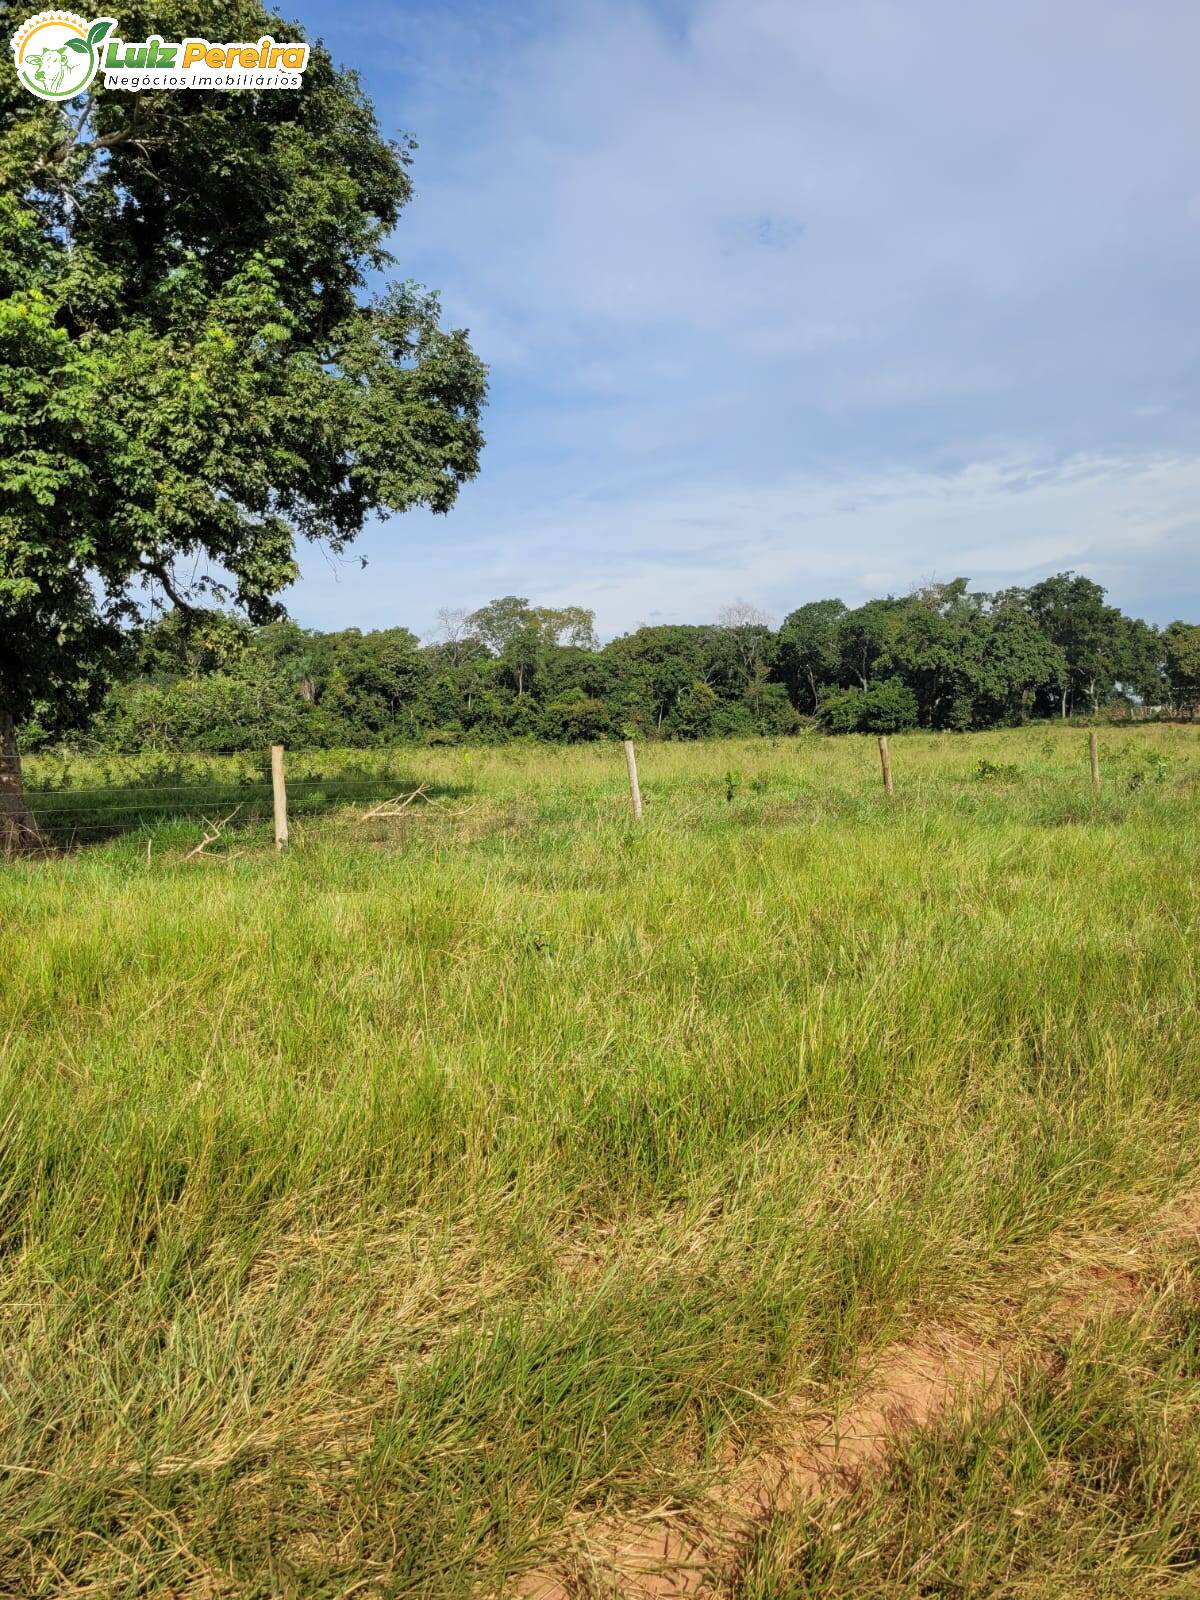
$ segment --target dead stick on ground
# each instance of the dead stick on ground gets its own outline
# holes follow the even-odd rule
[[[631,795],[633,818],[639,822],[642,818],[642,802],[638,777],[635,748],[633,741],[628,739],[623,741],[626,758]]]
[[[218,840],[222,835],[224,829],[243,807],[240,803],[229,815],[220,821],[215,823],[206,818],[202,819],[204,827],[214,831],[206,832],[200,843],[189,852],[183,859],[190,860],[205,853],[210,845]]]
[[[1100,783],[1100,777],[1098,743],[1098,735],[1096,730],[1089,730],[1089,752],[1092,788],[1099,793]]]
[[[892,769],[888,740],[886,736],[880,736],[878,741],[884,787],[888,796],[892,796],[894,792]]]
[[[427,785],[423,784],[402,800],[397,796],[383,801],[369,811],[363,814],[361,820],[384,819],[396,816],[415,800],[421,798],[433,803],[426,792]]]

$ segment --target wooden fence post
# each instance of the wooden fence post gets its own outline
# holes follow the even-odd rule
[[[274,811],[275,841],[277,850],[283,850],[288,842],[287,802],[284,769],[284,746],[274,744],[271,748],[271,769]]]
[[[642,802],[639,784],[634,744],[632,740],[626,739],[624,744],[630,788],[633,814],[635,821],[642,821]]]
[[[1092,787],[1098,794],[1100,787],[1100,776],[1098,746],[1098,734],[1094,728],[1089,731],[1089,751]]]
[[[888,796],[893,796],[894,792],[892,769],[888,740],[886,736],[880,736],[878,741],[884,787]]]

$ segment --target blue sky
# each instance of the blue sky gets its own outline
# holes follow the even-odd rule
[[[441,289],[448,322],[468,326],[493,375],[482,473],[446,519],[419,512],[368,528],[351,560],[334,564],[310,548],[288,606],[306,625],[433,628],[438,606],[474,606],[502,592],[593,607],[605,637],[645,622],[710,620],[725,603],[748,600],[778,618],[803,601],[836,593],[848,602],[962,572],[984,587],[1026,582],[1067,566],[1090,573],[1124,606],[1155,621],[1200,617],[1200,94],[1200,10],[1192,0],[701,0],[513,0],[421,6],[308,0],[299,19],[362,75],[386,130],[416,136],[415,197],[395,232],[396,272]]]

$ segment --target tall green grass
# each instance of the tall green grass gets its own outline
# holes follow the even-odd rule
[[[1197,998],[1200,733],[1159,727],[1103,735],[1103,792],[1093,797],[1078,729],[893,740],[897,799],[882,796],[873,741],[815,739],[643,749],[644,825],[631,824],[619,748],[407,752],[403,763],[436,799],[365,835],[352,807],[301,824],[282,859],[253,830],[189,861],[194,824],[146,827],[98,848],[0,870],[0,1209],[4,1515],[0,1520],[0,1593],[403,1595],[486,1594],[557,1544],[569,1519],[591,1509],[689,1499],[774,1398],[846,1381],[871,1350],[1039,1259],[1056,1231],[1118,1225],[1193,1182],[1200,1145]]]

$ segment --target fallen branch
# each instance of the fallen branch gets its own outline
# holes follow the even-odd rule
[[[239,804],[227,817],[215,823],[206,818],[201,819],[207,831],[199,844],[190,851],[183,859],[190,860],[207,852],[208,847],[220,839],[226,826],[237,814],[242,808],[243,802]]]
[[[431,798],[426,794],[427,785],[423,784],[405,798],[398,796],[382,801],[372,809],[364,813],[360,820],[386,819],[400,815],[414,800],[421,798],[432,804]]]

